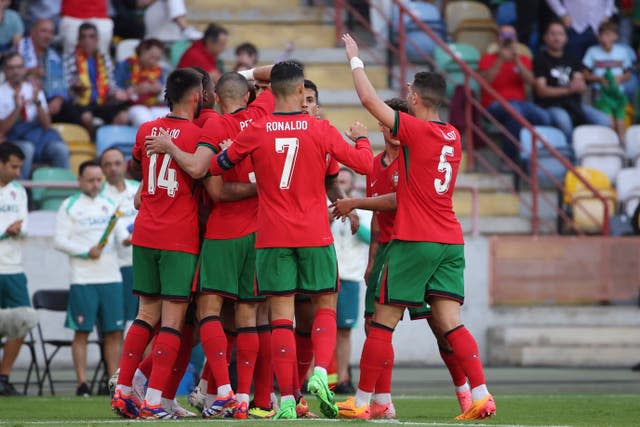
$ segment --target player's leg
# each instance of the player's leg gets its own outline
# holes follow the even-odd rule
[[[311,365],[313,361],[313,346],[311,338],[311,330],[314,318],[314,312],[310,297],[306,295],[296,295],[295,300],[295,334],[297,357],[297,379],[294,391],[298,400],[301,395],[301,386],[307,379]]]
[[[269,323],[269,306],[267,301],[258,304],[256,318],[259,346],[254,373],[254,393],[253,404],[249,410],[249,415],[254,418],[271,418],[276,414],[272,405],[273,383],[274,374],[271,362],[271,329]]]
[[[189,417],[195,417],[196,414],[183,408],[175,398],[177,390],[189,364],[195,339],[195,315],[193,307],[191,303],[187,312],[185,321],[181,331],[182,337],[177,359],[169,379],[165,385],[162,394],[162,407],[168,412],[180,418]]]

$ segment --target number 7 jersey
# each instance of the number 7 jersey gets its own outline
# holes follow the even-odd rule
[[[464,244],[462,229],[453,209],[453,194],[462,153],[460,135],[456,128],[447,123],[421,120],[406,113],[396,112],[394,127],[391,134],[398,137],[401,144],[399,160],[399,179],[397,193],[397,208],[393,235],[392,239],[398,240],[431,242],[449,244]]]
[[[135,221],[131,244],[149,248],[199,254],[199,233],[197,201],[193,194],[196,181],[180,168],[168,154],[155,154],[148,157],[144,145],[146,136],[159,134],[160,129],[166,130],[171,136],[172,141],[184,152],[194,153],[203,130],[188,120],[172,117],[163,117],[143,124],[139,127],[132,153],[133,159],[141,163],[142,177],[141,207]]]

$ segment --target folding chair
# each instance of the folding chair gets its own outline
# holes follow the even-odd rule
[[[38,322],[37,328],[45,363],[43,373],[39,380],[38,389],[38,395],[42,395],[44,383],[48,378],[49,387],[52,395],[56,395],[55,394],[51,372],[51,363],[59,350],[66,347],[71,348],[72,341],[67,339],[57,339],[45,338],[40,322]],[[32,298],[33,307],[37,310],[41,309],[58,312],[66,312],[69,294],[69,289],[56,289],[54,290],[40,290],[35,292]],[[92,391],[99,370],[107,365],[104,360],[102,336],[100,334],[98,340],[89,340],[89,344],[95,344],[99,346],[100,350],[100,361],[94,373],[91,386]],[[47,351],[47,346],[54,347],[52,351]]]
[[[24,383],[23,394],[26,395],[29,387],[31,383],[31,375],[35,370],[36,384],[40,385],[40,371],[39,366],[37,362],[36,352],[35,348],[36,342],[31,331],[30,330],[28,334],[25,338],[22,345],[27,347],[30,353],[31,359],[28,369],[26,378]],[[4,337],[0,342],[0,350],[4,347],[6,340]]]

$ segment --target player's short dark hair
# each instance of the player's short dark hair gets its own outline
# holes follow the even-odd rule
[[[82,162],[79,166],[78,171],[78,176],[82,176],[84,171],[88,168],[91,167],[96,167],[100,168],[100,164],[95,160],[87,160]]]
[[[135,52],[137,56],[140,56],[142,52],[144,52],[154,47],[159,48],[163,53],[165,48],[163,43],[159,40],[154,38],[150,38],[141,41],[135,48]]]
[[[236,72],[231,71],[223,74],[219,79],[216,85],[216,93],[220,98],[222,100],[229,100],[241,98],[249,91],[249,85],[245,77]]]
[[[83,22],[78,28],[78,39],[82,32],[88,30],[92,30],[97,33],[98,33],[98,30],[96,25],[90,22]]]
[[[395,97],[397,98],[391,98],[384,101],[386,105],[387,105],[395,111],[397,111],[401,112],[408,113],[408,108],[407,101],[403,99],[399,98]]]
[[[426,108],[437,108],[442,104],[446,90],[446,82],[443,76],[437,72],[427,71],[416,73],[412,85],[413,89],[421,99]]]
[[[296,63],[292,61],[286,61],[275,64],[270,73],[271,87],[275,96],[288,96],[294,93],[295,89],[299,85],[304,83],[304,74],[302,68]]]
[[[165,90],[165,98],[171,109],[177,103],[179,103],[191,90],[202,87],[202,75],[192,68],[180,68],[171,72],[167,78]]]
[[[245,53],[251,56],[256,56],[257,58],[258,52],[258,51],[255,45],[249,42],[244,42],[236,47],[235,52],[236,56],[242,53]]]
[[[215,86],[214,82],[211,78],[210,74],[200,67],[196,66],[191,67],[191,68],[198,72],[201,76],[202,80],[202,86],[204,90],[209,90],[213,91]]]
[[[606,22],[602,22],[598,28],[598,33],[599,35],[605,32],[610,31],[616,33],[614,34],[618,34],[618,26],[615,22],[609,21],[604,21]]]
[[[564,24],[559,18],[555,18],[555,17],[551,19],[550,19],[547,23],[542,34],[544,35],[548,32],[552,25],[560,25],[564,30],[565,28]]]
[[[24,59],[22,55],[18,52],[14,51],[10,51],[5,54],[1,59],[2,66],[3,70],[5,68],[7,63],[12,59],[16,57],[20,57],[24,65]]]
[[[103,151],[98,160],[98,163],[101,165],[103,161],[104,155],[111,151],[115,151],[121,154],[123,158],[126,158],[125,153],[119,148],[115,146],[110,146],[112,147],[109,147]]]
[[[306,89],[313,90],[315,95],[316,101],[316,103],[319,103],[319,95],[317,86],[313,81],[306,79],[304,81],[304,88]]]
[[[223,27],[219,25],[214,23],[210,23],[205,30],[203,37],[203,41],[207,41],[217,42],[221,34],[228,34],[228,31]]]
[[[0,162],[7,163],[12,155],[16,157],[21,160],[25,160],[25,156],[23,152],[20,147],[16,145],[9,142],[5,142],[0,145]]]

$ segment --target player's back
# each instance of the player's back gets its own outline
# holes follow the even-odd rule
[[[373,163],[373,170],[371,174],[367,176],[367,197],[373,197],[382,195],[392,193],[397,191],[399,176],[399,159],[397,158],[388,164],[385,163],[386,152],[383,151],[374,158]],[[396,210],[392,211],[378,211],[374,213],[378,221],[379,232],[378,239],[378,243],[387,243],[391,240],[396,214]]]
[[[157,135],[162,128],[170,134],[172,142],[185,152],[194,153],[202,130],[189,120],[169,116],[146,122],[139,128],[132,154],[134,159],[140,162],[142,170],[141,208],[135,222],[132,240],[133,244],[144,247],[193,253],[198,253],[199,249],[197,207],[197,200],[192,196],[196,182],[167,154],[157,154],[147,155],[144,145],[146,135]]]
[[[397,134],[402,146],[400,158],[399,184],[397,194],[398,206],[393,239],[458,244],[464,242],[462,231],[453,209],[453,194],[462,153],[460,135],[456,128],[447,123],[421,120],[404,113],[399,113],[396,117]]]

